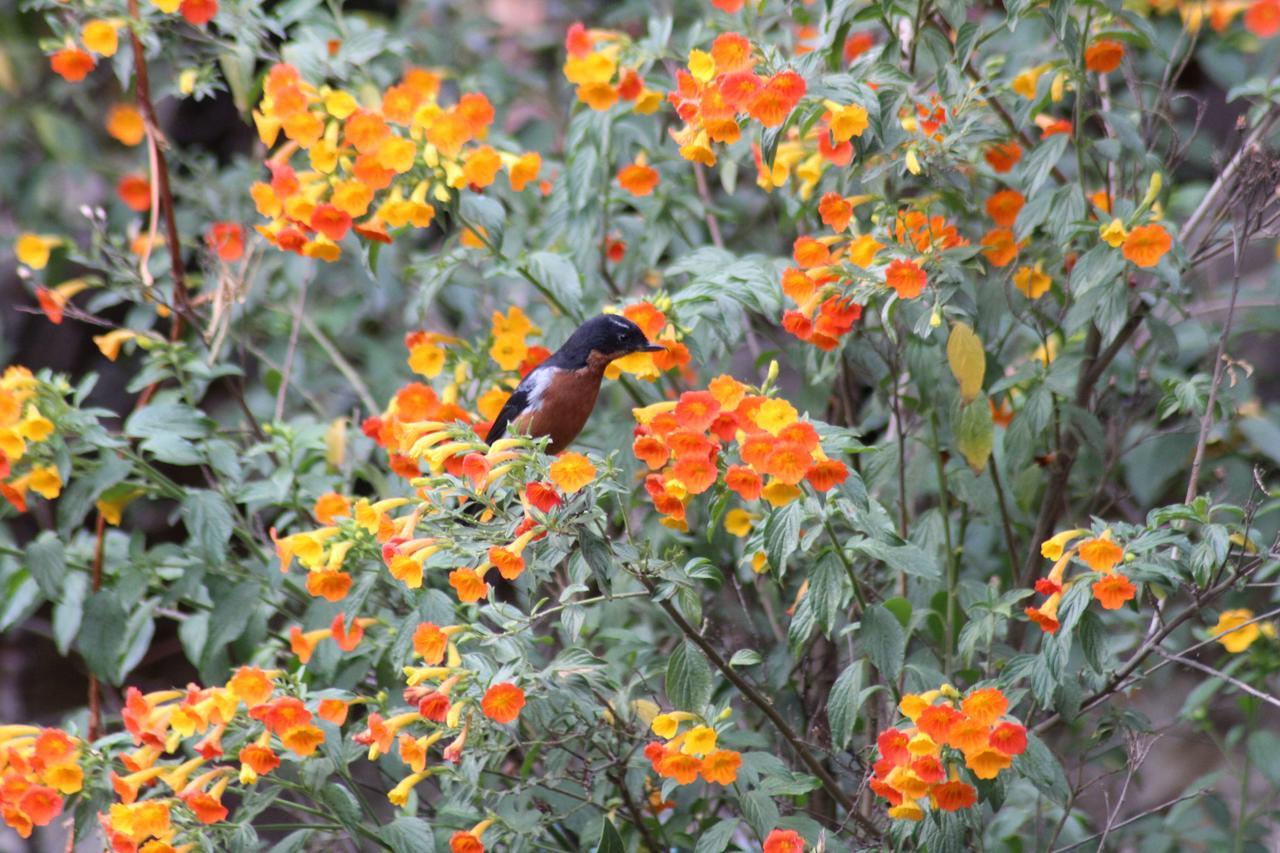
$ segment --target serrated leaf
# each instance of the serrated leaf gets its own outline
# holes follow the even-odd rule
[[[434,839],[429,824],[421,818],[402,815],[379,830],[379,837],[389,845],[393,853],[434,853],[435,849]]]
[[[752,666],[760,663],[762,659],[759,653],[751,649],[741,649],[733,654],[729,662],[731,666]]]
[[[32,542],[27,546],[25,565],[47,599],[54,601],[59,599],[66,571],[65,550],[62,542],[53,531],[44,531]]]
[[[665,683],[666,693],[676,709],[698,711],[710,701],[713,689],[711,667],[703,652],[687,640],[676,648],[668,661]]]
[[[91,672],[104,680],[111,682],[114,677],[124,636],[122,630],[127,614],[114,593],[108,590],[102,590],[93,594],[86,603],[77,642],[77,646]]]
[[[896,679],[902,668],[905,658],[906,634],[896,616],[881,605],[871,605],[864,611],[859,630],[859,641],[869,660],[889,682]]]
[[[89,588],[89,575],[82,572],[72,572],[65,577],[57,604],[53,608],[52,625],[55,644],[60,655],[66,656],[80,627],[84,610],[85,598]]]
[[[862,693],[863,669],[861,663],[855,662],[846,667],[833,684],[827,703],[827,714],[833,745],[839,749],[844,749],[852,738],[860,704],[860,697]]]
[[[960,387],[960,394],[966,404],[971,403],[981,391],[985,372],[985,354],[981,338],[965,323],[956,323],[951,330],[947,344],[947,356],[949,366]]]
[[[983,396],[958,408],[954,417],[952,428],[957,448],[975,474],[980,474],[985,468],[991,454],[994,435],[994,425],[987,397]]]
[[[716,823],[712,828],[702,833],[695,844],[694,853],[722,853],[731,841],[741,822],[738,818],[725,818]]]

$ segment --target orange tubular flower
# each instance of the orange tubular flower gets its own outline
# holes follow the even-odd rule
[[[449,583],[457,591],[460,601],[466,603],[473,603],[487,597],[489,586],[475,569],[467,568],[459,568],[449,573]]]
[[[763,847],[763,853],[804,853],[805,841],[795,830],[773,829],[766,838]]]
[[[927,274],[913,261],[906,261],[898,259],[891,262],[885,271],[885,280],[887,285],[895,290],[899,298],[906,299],[916,298],[922,293],[927,281]]]
[[[504,682],[491,686],[486,692],[481,705],[482,710],[486,716],[498,723],[505,724],[514,721],[518,716],[525,703],[525,696],[523,691],[516,685]]]
[[[1125,239],[1123,245],[1123,256],[1138,267],[1147,268],[1154,267],[1172,246],[1172,239],[1168,232],[1159,224],[1149,224],[1133,228]]]
[[[1119,609],[1128,601],[1133,599],[1136,595],[1136,587],[1129,579],[1122,574],[1114,572],[1106,575],[1092,584],[1091,589],[1094,595],[1099,601],[1104,609],[1111,610]]]
[[[1085,51],[1085,63],[1088,70],[1103,74],[1110,73],[1118,68],[1125,53],[1124,43],[1110,39],[1098,39],[1088,46]]]
[[[621,187],[633,195],[638,196],[645,196],[650,195],[659,183],[659,176],[658,172],[640,160],[628,165],[619,170],[617,177],[618,182]]]

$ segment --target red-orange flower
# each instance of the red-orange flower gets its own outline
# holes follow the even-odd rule
[[[845,230],[852,218],[853,208],[847,199],[835,192],[829,192],[820,197],[818,209],[822,222],[838,233]]]
[[[443,662],[448,642],[448,635],[434,623],[424,622],[418,625],[413,634],[412,641],[415,652],[429,665],[435,665]]]
[[[481,600],[488,594],[489,586],[475,570],[470,568],[459,568],[449,573],[449,583],[457,592],[460,600],[465,603],[471,603]]]
[[[1118,68],[1125,52],[1123,43],[1110,39],[1099,39],[1087,47],[1085,51],[1085,63],[1088,70],[1104,74],[1112,72]]]
[[[481,704],[482,710],[485,715],[496,722],[504,724],[514,721],[518,716],[525,703],[525,694],[519,687],[513,684],[504,682],[492,686],[486,691]]]
[[[658,172],[650,166],[640,162],[636,162],[628,165],[619,170],[617,177],[620,186],[635,196],[646,196],[652,193],[658,184],[660,179]]]
[[[218,0],[182,0],[179,10],[180,14],[190,23],[197,26],[202,26],[212,20],[218,10]]]
[[[121,177],[116,185],[117,195],[126,206],[136,212],[144,212],[150,208],[151,200],[151,190],[150,183],[145,176],[134,174],[129,174]]]
[[[958,780],[952,780],[935,786],[931,793],[932,802],[940,810],[950,812],[973,806],[976,802],[976,790],[973,786]]]
[[[1021,754],[1027,747],[1027,735],[1025,727],[1017,723],[1009,722],[1003,722],[994,728],[990,735],[989,742],[992,747],[1007,755],[1014,756]]]
[[[233,262],[239,260],[244,254],[244,230],[242,224],[231,222],[217,222],[210,225],[205,235],[206,243],[222,261]]]
[[[1248,31],[1260,38],[1271,38],[1280,32],[1280,0],[1254,0],[1244,14],[1244,25]]]
[[[1018,143],[1013,141],[995,144],[984,153],[984,157],[993,170],[999,173],[1007,173],[1019,162],[1022,156],[1022,150]]]
[[[763,847],[763,853],[804,853],[804,840],[795,830],[773,829],[766,838]]]
[[[894,289],[900,298],[907,299],[918,297],[923,290],[927,282],[927,273],[913,261],[897,259],[888,264],[885,274],[886,284]]]
[[[61,76],[68,82],[81,82],[96,66],[96,61],[92,55],[78,47],[70,46],[57,51],[50,58],[50,64],[53,71]]]
[[[1172,246],[1172,239],[1168,232],[1159,224],[1149,224],[1136,227],[1130,231],[1123,244],[1123,254],[1125,258],[1141,268],[1154,267]]]
[[[1018,214],[1024,205],[1025,199],[1021,192],[1011,189],[1006,189],[994,193],[986,202],[986,210],[996,224],[1005,227],[1012,227]]]
[[[1136,597],[1136,587],[1127,577],[1120,573],[1114,571],[1093,583],[1091,588],[1093,593],[1104,609],[1111,610],[1119,609],[1128,601]]]

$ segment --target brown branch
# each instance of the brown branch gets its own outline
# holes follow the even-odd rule
[[[1160,630],[1153,632],[1119,669],[1113,674],[1104,687],[1082,701],[1076,714],[1083,714],[1105,701],[1121,689],[1127,679],[1162,642],[1180,626],[1200,613],[1202,609],[1239,582],[1249,576],[1264,564],[1264,560],[1258,560],[1248,569],[1233,573],[1214,586],[1195,596],[1195,601],[1166,623]],[[1038,735],[1062,720],[1061,714],[1055,713],[1036,725],[1033,730]]]
[[[626,784],[625,778],[621,773],[609,772],[609,777],[618,788],[621,793],[625,807],[631,818],[631,822],[637,829],[642,837],[645,848],[653,853],[660,853],[665,849],[663,845],[659,844],[644,821],[643,813],[637,805]]]
[[[879,838],[881,833],[872,822],[858,811],[856,802],[843,790],[827,768],[800,738],[787,721],[771,702],[732,668],[711,643],[694,627],[683,616],[668,599],[657,603],[689,639],[697,645],[709,659],[746,699],[758,708],[770,721],[832,798],[836,800],[870,837]],[[652,593],[656,591],[652,580],[640,574],[637,579]]]
[[[175,206],[155,108],[151,97],[148,69],[143,46],[135,28],[141,24],[139,0],[128,0],[128,11],[132,22],[129,30],[134,62],[136,97],[148,134],[153,140],[155,159],[155,172],[152,176],[159,198],[160,210],[164,223],[173,279],[173,308],[169,338],[172,343],[182,336],[184,317],[190,317],[190,301],[181,254],[181,247],[175,217]],[[143,394],[148,398],[153,391],[149,388]]]

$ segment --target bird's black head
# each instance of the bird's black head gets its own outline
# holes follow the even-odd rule
[[[637,352],[658,352],[665,348],[650,343],[641,329],[632,321],[620,315],[604,314],[588,320],[577,329],[553,357],[557,365],[569,369],[576,369],[593,364],[603,365],[618,358]]]

